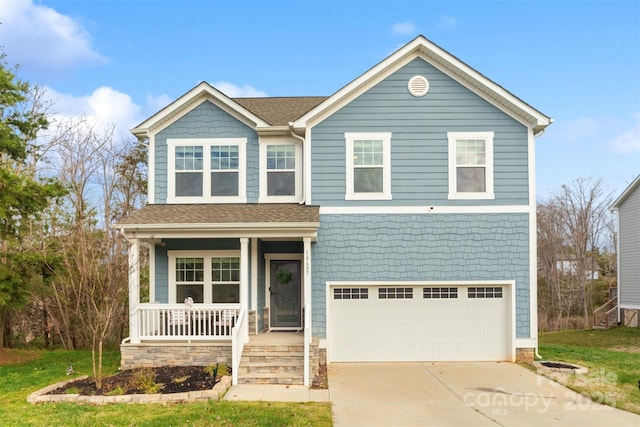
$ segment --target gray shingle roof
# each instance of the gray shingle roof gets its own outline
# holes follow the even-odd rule
[[[326,99],[328,97],[270,97],[266,98],[231,98],[236,102],[271,125],[274,126],[285,126],[289,123],[299,118]]]
[[[119,222],[118,226],[150,225],[179,224],[218,224],[241,223],[319,223],[319,207],[294,204],[168,204],[164,205],[158,204],[147,205]]]

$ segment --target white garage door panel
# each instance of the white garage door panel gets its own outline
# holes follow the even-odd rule
[[[503,298],[468,299],[466,287],[458,287],[458,299],[423,299],[422,286],[413,288],[413,299],[378,299],[378,287],[370,286],[367,299],[335,300],[331,290],[330,297],[330,328],[328,340],[331,361],[427,361],[508,360],[508,304],[507,286],[503,287]]]

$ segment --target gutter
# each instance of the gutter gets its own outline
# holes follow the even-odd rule
[[[306,157],[306,143],[305,138],[300,136],[295,133],[293,121],[288,123],[291,136],[301,141],[302,143],[302,147],[303,159],[307,158]],[[303,166],[302,171],[303,169],[302,178],[302,199],[298,204],[302,205],[306,204],[306,186],[305,177],[307,172],[306,167],[306,163],[307,162],[303,161]]]

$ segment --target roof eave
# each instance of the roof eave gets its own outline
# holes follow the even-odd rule
[[[310,237],[314,242],[317,238],[317,232],[320,222],[273,222],[271,223],[231,223],[173,224],[120,224],[116,226],[126,238],[149,239],[176,238],[198,238],[217,237],[221,238],[246,237],[295,238]]]
[[[632,182],[614,202],[609,210],[617,210],[620,206],[628,197],[640,184],[640,174]]]
[[[214,101],[215,104],[223,108],[238,118],[251,124],[255,127],[269,127],[269,124],[242,106],[208,83],[203,81],[155,114],[144,121],[129,131],[139,138],[148,137],[150,133],[164,124],[171,121],[172,117],[179,117],[184,111],[199,105],[202,101],[207,100]]]
[[[458,81],[463,81],[480,93],[500,106],[504,111],[517,118],[524,124],[533,129],[536,135],[553,122],[553,120],[478,72],[457,58],[420,35],[354,80],[345,86],[314,108],[292,123],[295,129],[305,129],[308,124],[328,110],[334,105],[367,89],[371,81],[375,81],[377,76],[384,74],[388,70],[394,69],[407,63],[417,57],[421,57]]]

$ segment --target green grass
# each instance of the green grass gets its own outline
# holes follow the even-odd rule
[[[71,360],[77,376],[91,374],[90,352],[40,351],[38,359],[18,364],[0,366],[0,425],[5,426],[93,426],[98,425],[121,426],[177,426],[182,425],[205,426],[332,426],[331,408],[329,403],[291,403],[211,401],[169,405],[149,404],[119,404],[99,406],[64,403],[46,403],[34,405],[25,402],[28,394],[53,383],[69,379],[66,374],[67,360]],[[115,372],[119,364],[120,353],[114,352],[106,354],[104,366],[106,374]]]
[[[546,360],[562,361],[586,366],[590,371],[586,376],[572,376],[567,383],[570,388],[590,396],[595,400],[632,412],[640,414],[640,391],[637,386],[640,379],[640,328],[619,327],[603,330],[580,330],[539,333],[539,353]]]

